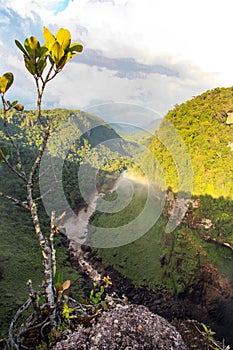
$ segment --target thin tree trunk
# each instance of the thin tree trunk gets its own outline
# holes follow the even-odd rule
[[[36,234],[38,238],[43,257],[43,261],[45,282],[45,288],[47,301],[49,309],[49,322],[52,327],[56,327],[56,307],[54,298],[53,281],[53,254],[52,249],[49,242],[43,235],[40,227],[38,215],[36,205],[32,198],[32,189],[30,185],[27,185],[27,196],[28,204],[30,208],[31,215],[35,230]]]

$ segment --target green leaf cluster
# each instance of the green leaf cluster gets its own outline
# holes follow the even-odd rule
[[[101,287],[97,288],[97,284],[95,281],[93,284],[94,287],[95,288],[90,291],[90,303],[94,305],[99,304],[97,303],[101,302],[103,293],[104,293],[104,286],[99,286]]]
[[[48,28],[44,27],[43,35],[45,40],[45,44],[41,45],[38,39],[34,36],[26,38],[23,45],[17,40],[15,40],[16,45],[22,52],[24,56],[25,65],[28,71],[34,76],[38,78],[42,77],[42,75],[47,65],[48,58],[49,59],[51,68],[58,72],[63,68],[68,61],[79,53],[81,53],[83,49],[83,45],[80,43],[71,43],[71,36],[69,30],[62,28],[60,28],[57,32],[55,37]]]
[[[69,307],[67,303],[65,303],[63,307],[63,311],[62,313],[65,318],[68,319],[72,318],[71,314],[74,310],[74,309]]]
[[[5,113],[13,108],[17,111],[21,113],[24,109],[24,107],[21,103],[20,105],[17,100],[15,100],[12,102],[8,101],[10,100],[5,101],[4,96],[5,94],[9,89],[12,85],[14,81],[14,77],[13,73],[9,72],[7,72],[0,77],[0,93],[2,97],[2,100]]]
[[[11,102],[8,100],[7,99],[6,104],[8,108],[8,109],[12,109],[13,108],[18,112],[22,112],[24,110],[24,106],[23,105],[18,103],[18,100],[13,100],[15,101]]]
[[[203,323],[201,325],[203,326],[204,330],[204,331],[207,335],[207,336],[212,338],[213,335],[217,333],[213,331]]]

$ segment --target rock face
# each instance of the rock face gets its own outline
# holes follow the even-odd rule
[[[138,349],[153,350],[188,350],[182,339],[180,334],[176,330],[176,329],[163,318],[150,312],[146,307],[139,305],[117,305],[114,309],[103,312],[95,324],[90,327],[86,328],[79,326],[75,332],[67,331],[64,332],[63,339],[52,349],[57,350],[65,349],[100,350],[134,350]]]

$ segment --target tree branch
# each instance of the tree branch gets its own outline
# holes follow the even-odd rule
[[[15,204],[20,206],[24,208],[25,209],[30,211],[30,210],[29,206],[25,203],[11,196],[7,195],[2,192],[0,192],[0,196],[4,198],[9,200]]]
[[[230,249],[232,252],[233,250],[233,244],[226,242],[225,242],[222,240],[218,240],[215,238],[210,237],[212,236],[202,235],[202,239],[203,237],[204,241],[209,242],[213,242],[218,245],[223,246]]]
[[[52,165],[50,165],[50,166],[45,169],[47,170],[43,170],[45,171],[39,173],[39,175],[35,178],[39,180],[39,179],[49,172],[49,171],[52,167]]]
[[[17,171],[14,167],[7,159],[0,148],[0,153],[1,157],[9,169],[14,173],[26,183],[27,183],[27,179],[25,175]]]
[[[36,313],[38,320],[40,316],[40,308],[37,301],[38,293],[35,291],[34,290],[32,286],[32,281],[30,280],[28,280],[27,284],[29,292],[29,296],[31,299],[34,310]]]
[[[55,72],[53,76],[51,78],[50,75],[52,73],[54,66],[54,64],[52,64],[48,72],[44,82],[43,85],[44,88],[46,84],[46,83],[54,78],[57,73]]]
[[[17,321],[17,320],[22,313],[29,308],[29,307],[31,303],[31,299],[28,299],[18,310],[15,315],[12,321],[11,322],[9,330],[9,339],[12,347],[13,347],[17,350],[19,350],[19,348],[17,344],[15,343],[13,334],[14,330],[14,326]]]
[[[52,190],[50,188],[49,190],[45,192],[45,193],[34,199],[34,202],[36,202],[42,199],[47,195],[50,193],[51,193]]]
[[[48,82],[55,78],[56,76],[59,72],[60,71],[55,71],[54,75],[47,79],[47,83]]]
[[[18,145],[16,144],[14,139],[10,134],[8,129],[8,125],[6,124],[8,124],[6,116],[4,116],[4,130],[6,135],[12,144],[16,152],[17,156],[17,164],[21,165],[20,166],[21,171],[23,176],[26,178],[26,175],[24,170],[23,169],[23,168],[20,152]]]

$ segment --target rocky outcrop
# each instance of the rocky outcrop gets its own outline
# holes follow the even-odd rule
[[[113,283],[107,290],[107,294],[115,293],[121,298],[125,296],[130,303],[143,305],[149,308],[151,312],[155,313],[165,318],[170,322],[175,319],[195,319],[210,325],[213,330],[217,332],[217,334],[220,339],[224,338],[228,344],[233,342],[232,336],[228,336],[231,332],[232,327],[233,293],[233,288],[227,279],[222,276],[212,265],[206,264],[201,271],[200,280],[198,284],[194,286],[192,292],[188,290],[183,294],[178,296],[167,293],[155,292],[143,286],[136,286],[126,277],[109,265],[104,265],[101,258],[89,247],[84,245],[77,247],[73,246],[69,240],[64,236],[63,243],[69,248],[70,258],[70,262],[72,266],[82,272],[85,280],[85,292],[88,296],[93,286],[93,277],[97,275],[99,281],[104,276],[110,276]],[[80,258],[86,261],[88,269],[80,264]],[[191,335],[195,327],[192,326]],[[94,276],[91,272],[95,272]],[[202,341],[206,342],[206,338]]]
[[[177,350],[188,350],[183,341],[181,336],[174,327],[163,318],[150,312],[146,307],[139,305],[117,305],[114,309],[102,313],[97,322],[90,327],[86,328],[79,326],[75,332],[67,331],[64,334],[64,339],[57,343],[53,350],[72,349],[95,350],[101,349],[104,350],[131,350],[141,349],[154,350],[166,350],[170,349]]]

